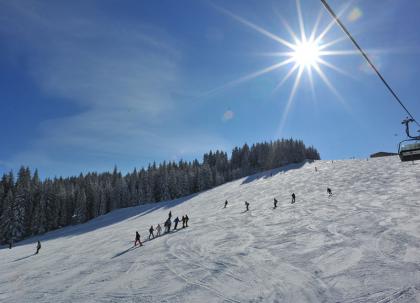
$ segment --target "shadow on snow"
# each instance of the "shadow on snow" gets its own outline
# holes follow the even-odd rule
[[[24,257],[23,257],[13,260],[13,262],[15,262],[30,258],[31,257],[37,255],[34,253],[29,255],[28,255]]]
[[[306,160],[306,161],[298,163],[294,163],[283,166],[279,168],[269,170],[246,177],[243,181],[242,184],[246,184],[260,179],[266,179],[274,176],[277,174],[286,172],[293,169],[298,169],[305,165],[307,163],[311,163],[314,161],[312,160]]]

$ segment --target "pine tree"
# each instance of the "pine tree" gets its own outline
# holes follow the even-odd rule
[[[16,202],[14,197],[12,191],[9,191],[6,196],[5,201],[6,208],[2,215],[1,220],[2,239],[1,239],[3,243],[13,243],[23,238],[23,208],[19,206]]]
[[[16,224],[21,225],[17,228],[21,234],[20,238],[24,238],[23,237],[31,234],[30,225],[31,227],[31,216],[33,209],[33,202],[31,199],[31,177],[29,168],[26,168],[22,166],[19,170],[15,188],[16,188],[15,192],[16,216],[18,213],[18,217],[16,219]]]
[[[4,206],[5,208],[4,204],[5,194],[5,189],[3,184],[0,180],[0,219],[3,212]],[[0,232],[1,234],[1,230],[0,228]]]
[[[47,228],[48,224],[46,214],[46,203],[44,195],[42,193],[39,199],[39,202],[35,207],[34,211],[32,227],[32,231],[34,235],[39,234],[45,233],[49,229]]]
[[[210,168],[208,164],[204,164],[200,169],[199,171],[198,184],[198,191],[202,191],[211,188],[212,184],[213,184],[212,175]]]
[[[84,223],[87,219],[87,204],[85,190],[82,188],[78,187],[76,190],[75,195],[75,207],[73,216],[72,220],[74,225],[75,224]]]

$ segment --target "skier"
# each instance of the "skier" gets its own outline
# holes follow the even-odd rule
[[[161,227],[159,223],[156,228],[157,234],[156,236],[161,236]]]
[[[292,193],[292,203],[291,201],[292,204],[295,203],[296,198],[295,193]]]
[[[168,218],[171,219],[172,215],[171,210],[168,215]]]
[[[177,228],[177,226],[179,222],[180,221],[178,217],[176,217],[174,221],[175,225],[174,226],[174,230],[178,229]]]
[[[332,195],[332,190],[329,188],[327,188],[327,192],[330,198]]]
[[[165,223],[166,231],[166,233],[169,233],[170,231],[171,226],[171,222],[170,218],[168,218]]]
[[[228,204],[228,203],[227,199],[224,204],[224,208],[226,208]]]
[[[164,229],[165,231],[163,232],[167,233],[168,231],[168,220],[170,219],[167,219],[164,223]]]
[[[41,249],[41,244],[39,240],[38,240],[36,249],[36,253],[34,254],[38,254],[40,249]]]
[[[185,228],[185,218],[183,215],[181,221],[182,219],[182,228]]]
[[[274,210],[277,206],[277,204],[278,202],[276,198],[274,198]]]
[[[149,241],[151,237],[154,238],[155,237],[154,234],[154,230],[153,225],[152,225],[149,230]]]
[[[315,172],[319,171],[318,170],[316,166],[315,167]]]
[[[188,227],[188,224],[189,218],[186,214],[185,216],[185,227]]]
[[[142,243],[140,239],[140,233],[139,235],[138,231],[136,231],[135,242],[134,246],[137,246],[137,241],[141,247],[142,245]]]
[[[245,200],[246,211],[249,211],[249,203],[246,201]]]

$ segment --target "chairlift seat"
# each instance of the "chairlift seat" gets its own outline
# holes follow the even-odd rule
[[[402,162],[409,161],[420,160],[420,140],[415,139],[411,139],[409,140],[405,140],[401,142],[400,141],[398,153],[400,158]]]

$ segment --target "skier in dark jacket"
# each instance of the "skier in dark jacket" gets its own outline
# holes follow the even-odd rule
[[[185,227],[188,227],[188,224],[189,218],[186,214],[185,216]]]
[[[185,216],[182,216],[182,220],[181,218],[182,224],[182,228],[185,228]]]
[[[168,218],[165,223],[166,229],[166,233],[169,233],[170,231],[171,226],[171,222],[170,218]]]
[[[245,200],[246,211],[249,211],[249,203],[246,201]]]
[[[36,253],[34,254],[38,254],[40,249],[41,249],[41,244],[39,240],[38,240],[36,249]]]
[[[332,195],[332,190],[329,188],[327,188],[327,193],[329,196],[330,198]]]
[[[174,230],[178,229],[177,228],[177,226],[179,222],[180,221],[178,217],[177,216],[174,220],[174,224],[175,222],[174,226]]]
[[[277,206],[277,204],[278,202],[276,198],[274,198],[274,210]]]
[[[168,218],[171,219],[172,215],[171,210],[168,215]]]
[[[149,230],[149,241],[151,237],[154,238],[155,237],[154,234],[154,230],[153,225],[152,225]]]
[[[172,222],[169,218],[168,221],[168,232],[170,232],[171,224],[172,226]]]
[[[291,201],[292,204],[295,203],[296,198],[295,193],[292,193],[292,203]]]
[[[228,204],[228,203],[227,199],[224,204],[224,208],[226,208]]]
[[[139,246],[142,246],[142,243],[140,239],[140,233],[139,235],[138,231],[136,231],[135,242],[134,246],[137,246],[137,241],[139,244]]]

